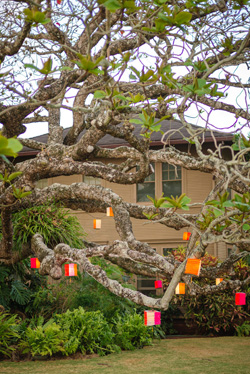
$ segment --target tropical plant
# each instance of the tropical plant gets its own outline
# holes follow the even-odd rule
[[[11,356],[12,352],[16,349],[12,345],[17,342],[20,337],[20,336],[17,331],[17,320],[16,315],[11,315],[4,313],[0,313],[0,355],[9,356]]]
[[[66,332],[70,338],[74,343],[74,349],[70,346],[69,341],[65,347],[68,349],[67,353],[73,353],[78,350],[85,354],[86,353],[97,353],[100,355],[104,355],[113,352],[119,352],[119,347],[115,345],[114,340],[115,333],[111,331],[111,326],[109,325],[100,311],[92,312],[86,312],[81,306],[80,308],[61,314],[57,314],[54,318],[56,323],[60,326],[62,330]]]
[[[59,325],[50,320],[43,325],[43,319],[38,320],[38,324],[35,328],[29,326],[26,331],[20,346],[22,353],[30,353],[34,356],[45,356],[49,355],[51,356],[56,353],[61,352],[66,354],[64,347],[66,341],[68,336],[67,331],[62,331]]]
[[[150,345],[152,341],[151,338],[151,332],[148,327],[144,325],[143,317],[135,312],[133,313],[127,314],[123,316],[118,315],[112,320],[113,324],[113,330],[115,334],[114,337],[114,342],[120,347],[125,350],[133,350],[139,348],[141,348],[146,345]]]

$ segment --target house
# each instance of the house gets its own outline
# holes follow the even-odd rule
[[[192,203],[197,203],[203,201],[213,186],[214,182],[212,175],[193,170],[187,170],[177,166],[177,175],[174,167],[168,164],[157,163],[154,165],[155,173],[146,178],[145,182],[135,185],[120,185],[101,180],[101,179],[79,175],[67,176],[62,176],[40,181],[38,186],[42,187],[56,183],[70,184],[83,181],[86,183],[94,185],[101,185],[111,189],[122,197],[126,201],[146,205],[152,204],[147,197],[147,195],[160,197],[163,191],[165,195],[179,195],[184,192],[190,197]],[[144,221],[132,219],[134,232],[135,236],[138,240],[148,242],[160,255],[165,255],[174,248],[186,243],[182,240],[184,229],[179,231],[157,224],[153,224],[146,220]],[[101,244],[107,244],[118,238],[113,219],[107,216],[103,213],[91,214],[80,211],[74,212],[87,234],[87,238],[91,241]],[[195,154],[194,146],[188,143],[185,139],[188,135],[179,120],[164,120],[162,123],[162,131],[165,132],[170,130],[172,134],[170,144],[180,150]],[[231,145],[233,134],[227,133],[206,131],[203,136],[203,150],[214,149],[214,138],[218,143],[222,142],[226,145]],[[227,257],[231,249],[223,243],[217,243],[207,248],[209,253],[218,257],[222,260]],[[125,140],[113,138],[111,135],[106,135],[98,142],[98,146],[110,148],[121,146],[126,144]],[[154,289],[151,279],[138,278],[138,288],[146,293]],[[161,149],[163,145],[161,138],[162,136],[160,132],[152,134],[151,141],[151,149]],[[33,157],[38,152],[26,147],[20,152],[17,161]],[[100,230],[93,230],[93,218],[102,219],[102,225]],[[45,143],[47,142],[48,134],[34,137],[33,140]],[[134,133],[136,136],[140,136],[140,128],[135,128]],[[192,214],[198,212],[197,208],[193,207],[190,211]],[[224,152],[223,157],[229,157],[229,152]],[[65,137],[69,129],[65,129],[63,135]],[[194,126],[195,130],[199,128]]]

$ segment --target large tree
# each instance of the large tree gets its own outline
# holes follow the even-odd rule
[[[0,5],[1,19],[0,34],[1,88],[0,121],[3,126],[2,135],[10,139],[25,132],[25,124],[30,123],[35,128],[42,122],[48,122],[49,134],[47,145],[27,139],[21,139],[22,144],[38,151],[34,158],[18,163],[8,164],[2,160],[1,209],[2,220],[1,261],[6,264],[12,264],[32,254],[36,255],[41,262],[40,273],[58,279],[62,276],[62,265],[67,259],[76,262],[89,274],[114,293],[150,307],[167,309],[178,281],[184,280],[193,294],[218,292],[226,288],[238,289],[250,281],[228,280],[217,286],[197,287],[184,272],[186,261],[180,264],[171,257],[161,257],[148,244],[136,241],[130,218],[145,219],[145,213],[150,220],[177,229],[189,227],[193,234],[188,244],[187,257],[201,258],[209,244],[219,242],[237,246],[246,251],[250,249],[250,192],[249,159],[250,143],[246,137],[238,135],[235,150],[214,140],[214,148],[205,154],[203,147],[203,130],[190,124],[194,119],[207,130],[216,130],[241,131],[249,126],[247,67],[250,47],[250,9],[248,0],[129,0],[2,0]],[[88,212],[103,212],[112,205],[117,232],[121,238],[110,245],[98,245],[86,242],[83,249],[78,250],[61,243],[50,250],[38,233],[18,252],[13,251],[12,214],[31,205],[41,205],[49,199],[61,202],[65,207]],[[57,184],[41,189],[36,188],[36,181],[61,175],[82,174],[121,184],[134,184],[142,181],[153,171],[149,163],[157,161],[213,174],[215,184],[205,201],[201,201],[199,214],[180,213],[177,208],[188,209],[192,204],[185,195],[170,201],[156,199],[153,206],[139,206],[125,202],[115,193],[100,186],[93,187],[83,183],[64,185]],[[135,274],[153,276],[157,275],[169,279],[169,286],[161,298],[155,299],[124,287],[116,281],[109,279],[104,270],[88,261],[92,256],[101,256]],[[152,133],[161,129],[156,119],[177,119],[181,121],[180,133],[187,133],[186,139],[195,149],[195,156],[168,145],[174,131],[166,133],[162,140],[167,145],[160,150],[150,150],[150,138]],[[212,268],[202,269],[200,276],[213,279],[232,270],[233,264],[248,252],[232,253],[226,261]],[[128,146],[108,149],[100,148],[97,144],[106,134],[125,140]],[[72,113],[73,123],[66,137],[62,136],[62,108]],[[235,198],[228,201],[227,188],[235,190]],[[133,132],[135,126],[143,127],[139,139]],[[230,148],[230,157],[223,159],[223,148]],[[7,144],[2,136],[1,143]]]

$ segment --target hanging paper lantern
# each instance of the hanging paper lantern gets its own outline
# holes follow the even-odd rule
[[[93,222],[93,228],[96,229],[101,229],[101,219],[94,219]]]
[[[199,259],[188,259],[186,264],[185,273],[186,274],[191,274],[199,276],[200,272],[201,264],[201,260]]]
[[[177,288],[176,286],[175,293],[178,294],[185,294],[185,283],[178,283]]]
[[[155,288],[157,289],[158,288],[162,288],[162,281],[161,280],[157,280],[156,282],[155,280]]]
[[[238,293],[236,293],[235,296],[235,304],[238,305],[246,305],[246,293],[240,292]]]
[[[223,281],[223,278],[216,278],[216,285],[217,285]]]
[[[106,215],[112,217],[114,216],[112,207],[108,207],[106,210]]]
[[[77,264],[72,263],[70,264],[65,264],[65,276],[77,276]]]
[[[144,311],[144,324],[147,326],[160,325],[161,323],[161,312],[155,311],[149,310],[151,311]]]
[[[32,258],[30,259],[31,261],[31,268],[40,268],[40,260],[39,262],[38,258]]]
[[[57,0],[57,4],[60,5],[62,1],[63,0]]]
[[[184,232],[183,235],[183,240],[184,240],[188,241],[191,235],[191,233],[189,232]]]

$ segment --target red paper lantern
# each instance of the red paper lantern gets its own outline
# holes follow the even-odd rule
[[[112,207],[108,207],[106,210],[106,215],[112,217],[114,216]]]
[[[175,293],[178,294],[185,294],[185,283],[178,283],[177,288],[176,286]]]
[[[76,264],[70,263],[72,264],[65,264],[65,276],[77,276],[77,264]]]
[[[155,280],[155,288],[157,289],[158,288],[162,288],[162,281],[161,280],[157,280],[156,282]]]
[[[240,292],[238,293],[236,293],[235,296],[235,304],[238,305],[246,305],[246,293]]]
[[[94,219],[93,222],[93,228],[96,229],[101,229],[101,219]]]
[[[199,259],[188,259],[186,264],[185,273],[186,274],[191,274],[199,276],[200,272],[201,264],[201,260]]]
[[[40,268],[40,260],[39,262],[38,258],[32,258],[30,259],[31,261],[31,268]]]
[[[144,324],[147,326],[160,325],[161,323],[161,312],[155,311],[149,310],[151,311],[144,311]]]
[[[63,0],[57,0],[57,4],[60,5],[62,1]]]
[[[184,232],[183,235],[183,240],[184,240],[188,241],[191,235],[191,233],[189,232]]]

